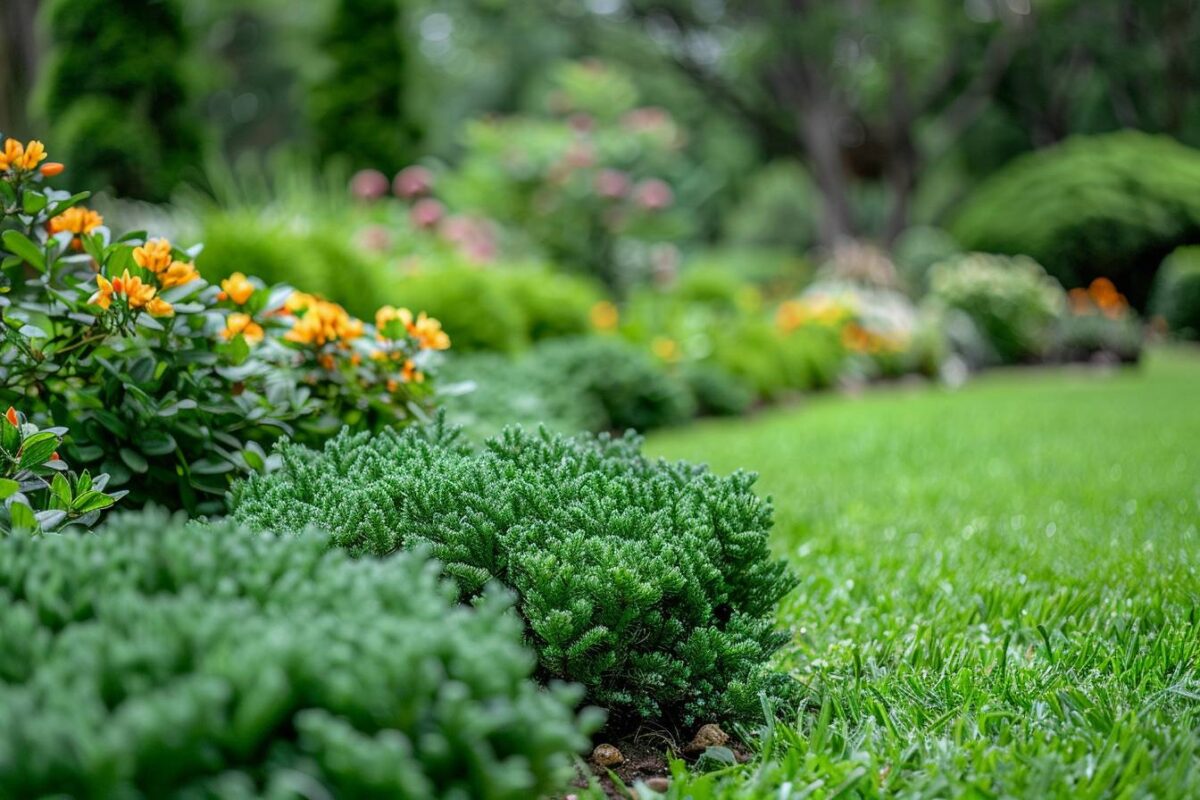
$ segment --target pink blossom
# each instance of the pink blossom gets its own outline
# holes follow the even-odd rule
[[[360,246],[366,250],[376,252],[384,252],[391,246],[392,238],[388,229],[381,225],[372,225],[365,228],[360,232],[359,237]]]
[[[602,197],[608,199],[617,199],[626,195],[630,188],[630,181],[628,175],[620,170],[612,169],[603,169],[595,176],[595,191]]]
[[[415,203],[410,211],[410,219],[418,228],[427,229],[434,227],[444,216],[445,209],[441,202],[432,198],[422,198]]]
[[[672,189],[664,180],[652,178],[640,182],[634,189],[634,200],[642,208],[653,211],[662,210],[668,208],[673,204],[674,198]]]
[[[393,192],[397,197],[406,198],[412,198],[428,193],[434,184],[434,175],[429,169],[419,165],[412,165],[402,170],[395,176],[392,186]]]
[[[383,173],[375,169],[363,169],[353,175],[350,182],[350,191],[354,197],[364,200],[375,200],[383,196],[388,190],[388,179]]]

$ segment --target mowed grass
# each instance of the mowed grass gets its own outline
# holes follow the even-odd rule
[[[1177,350],[1154,352],[1140,369],[1105,374],[1092,370],[1028,371],[984,376],[961,390],[879,390],[856,399],[832,397],[753,419],[707,424],[652,437],[648,449],[663,456],[707,462],[720,473],[742,468],[760,472],[759,490],[773,497],[776,509],[775,543],[803,581],[779,612],[794,638],[782,661],[807,687],[808,703],[789,724],[776,724],[761,741],[763,755],[753,764],[674,781],[673,797],[1200,797],[1200,353]]]

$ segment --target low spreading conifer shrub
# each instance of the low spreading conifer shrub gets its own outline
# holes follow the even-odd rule
[[[753,492],[754,476],[743,472],[720,478],[705,467],[644,458],[638,437],[573,437],[511,428],[474,450],[459,441],[458,431],[439,424],[373,436],[342,433],[318,452],[289,444],[281,447],[282,469],[236,485],[231,494],[231,516],[259,530],[286,532],[317,526],[332,532],[333,542],[356,555],[383,554],[427,544],[469,597],[494,580],[514,590],[544,679],[559,678],[585,685],[589,699],[627,720],[654,716],[682,724],[761,714],[760,692],[786,701],[793,684],[768,668],[770,657],[788,638],[771,624],[776,602],[794,585],[792,574],[767,550],[772,506]]]
[[[288,541],[222,527],[187,526],[160,513],[119,516],[98,535],[18,537],[0,541],[0,796],[101,798],[264,797],[530,798],[564,788],[572,773],[571,753],[586,747],[591,720],[570,710],[579,692],[562,688],[543,691],[528,680],[534,660],[520,642],[520,624],[504,596],[489,592],[472,607],[455,605],[455,589],[423,555],[414,552],[386,560],[353,560],[316,534]]]

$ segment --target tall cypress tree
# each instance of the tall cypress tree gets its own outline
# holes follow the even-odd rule
[[[310,107],[315,137],[322,158],[343,157],[352,168],[374,167],[391,173],[411,161],[421,128],[407,112],[406,85],[411,64],[402,11],[398,0],[337,0],[333,18],[322,41],[322,48],[332,64],[329,73],[310,90]]]
[[[45,135],[55,157],[69,165],[76,185],[93,188],[110,187],[119,194],[153,200],[165,200],[172,188],[189,176],[197,177],[203,142],[203,123],[196,110],[194,89],[189,79],[190,42],[176,0],[48,0],[42,20],[51,42],[51,55],[36,93],[40,113],[49,125]]]

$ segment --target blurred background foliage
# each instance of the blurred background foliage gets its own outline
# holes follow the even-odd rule
[[[211,281],[240,270],[317,291],[360,315],[385,302],[423,308],[444,321],[459,354],[471,354],[481,383],[508,380],[509,414],[548,419],[555,405],[540,355],[567,369],[576,350],[605,362],[618,338],[657,364],[669,386],[688,386],[691,398],[641,416],[659,421],[694,412],[717,413],[841,381],[919,374],[946,377],[946,367],[1057,358],[1136,357],[1143,329],[1197,337],[1195,246],[1200,238],[1200,10],[1192,0],[859,0],[838,3],[766,0],[322,0],[7,0],[0,13],[0,127],[17,136],[39,136],[69,165],[71,186],[106,190],[101,206],[112,220],[208,244],[197,264]],[[591,427],[620,423],[593,404]],[[479,399],[459,403],[473,425]]]

